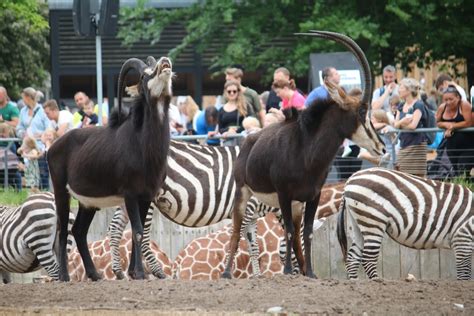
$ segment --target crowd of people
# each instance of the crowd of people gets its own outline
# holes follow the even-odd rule
[[[446,74],[439,75],[429,95],[422,91],[421,83],[413,78],[404,78],[397,82],[396,69],[392,66],[386,66],[383,70],[383,85],[374,90],[370,110],[372,124],[380,132],[389,153],[396,156],[395,169],[425,177],[427,170],[427,160],[428,140],[425,133],[400,133],[398,138],[393,129],[414,130],[428,126],[428,116],[430,112],[435,113],[437,126],[444,130],[430,146],[445,148],[455,175],[469,174],[474,166],[474,133],[462,132],[457,130],[474,125],[473,108],[467,100],[467,93]],[[207,135],[205,142],[211,146],[229,146],[238,145],[242,139],[237,134],[245,136],[254,133],[271,124],[284,120],[283,110],[291,108],[302,110],[316,102],[329,97],[327,84],[341,86],[341,76],[335,67],[328,67],[322,70],[322,84],[306,94],[297,88],[288,69],[281,67],[274,71],[271,89],[260,94],[241,83],[245,73],[239,68],[226,68],[222,95],[215,104],[201,109],[191,96],[179,96],[169,110],[171,135]],[[5,88],[0,86],[0,138],[20,138],[21,142],[0,142],[1,156],[8,157],[9,184],[18,189],[25,185],[33,191],[50,188],[46,153],[55,140],[74,128],[86,128],[100,124],[108,125],[108,105],[105,99],[102,114],[98,106],[83,92],[78,92],[73,96],[77,109],[73,112],[66,108],[61,108],[54,99],[42,102],[43,94],[30,86],[22,91],[21,98],[17,103],[11,101]],[[374,157],[347,139],[338,151],[334,164],[340,180],[346,179],[361,168],[363,158],[375,164],[383,164],[387,157]],[[345,92],[352,96],[360,98],[363,91],[357,88]],[[3,181],[5,167],[3,158],[0,173]]]
[[[95,126],[99,123],[98,112],[98,106],[83,92],[77,92],[74,97],[77,109],[74,113],[67,109],[60,109],[56,100],[52,99],[43,102],[44,94],[31,87],[23,89],[20,100],[16,103],[11,100],[5,87],[0,87],[0,138],[18,139],[21,141],[8,141],[4,140],[0,142],[0,157],[7,157],[7,162],[5,167],[5,159],[1,159],[0,172],[0,179],[2,186],[6,175],[5,169],[8,175],[8,184],[17,190],[21,190],[26,185],[32,192],[49,189],[49,171],[46,158],[47,151],[55,140],[74,128],[86,128]],[[107,105],[105,103],[102,115],[102,122],[107,125],[108,113]]]

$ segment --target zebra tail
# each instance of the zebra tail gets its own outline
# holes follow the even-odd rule
[[[343,257],[344,262],[346,262],[347,258],[347,238],[345,228],[345,199],[343,195],[342,200],[340,206],[337,225],[337,235],[338,239],[341,249]]]

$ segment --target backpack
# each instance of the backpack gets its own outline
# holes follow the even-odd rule
[[[429,108],[428,105],[425,100],[421,100],[423,101],[423,108],[424,110],[422,114],[422,119],[423,127],[426,128],[433,128],[437,127],[435,115]],[[436,138],[436,131],[432,131],[434,132],[425,132],[425,136],[427,141],[427,145],[432,145]]]

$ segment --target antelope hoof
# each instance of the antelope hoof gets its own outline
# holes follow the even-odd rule
[[[284,273],[285,275],[289,275],[293,274],[293,270],[291,266],[290,267],[286,267],[285,265],[284,269]]]
[[[98,281],[102,279],[102,277],[99,273],[95,272],[92,272],[87,275],[89,279],[91,279],[93,281]]]
[[[70,282],[70,278],[69,275],[67,275],[63,276],[65,275],[59,277],[59,279],[60,282]]]
[[[230,272],[228,271],[224,271],[221,276],[221,278],[226,279],[232,279],[232,276]]]
[[[144,272],[140,272],[134,271],[130,273],[129,274],[130,278],[134,280],[145,280],[145,274]]]

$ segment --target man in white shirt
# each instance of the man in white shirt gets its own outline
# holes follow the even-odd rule
[[[394,95],[398,95],[398,86],[396,82],[396,71],[395,67],[391,65],[387,65],[383,70],[383,78],[384,86],[374,90],[372,100],[371,109],[374,110],[379,109],[383,109],[385,112],[390,113],[390,106],[389,99]]]
[[[69,130],[73,129],[73,115],[67,110],[61,110],[60,112],[57,102],[53,99],[49,100],[43,105],[44,111],[51,123],[51,127],[56,130],[58,137],[62,136]]]

